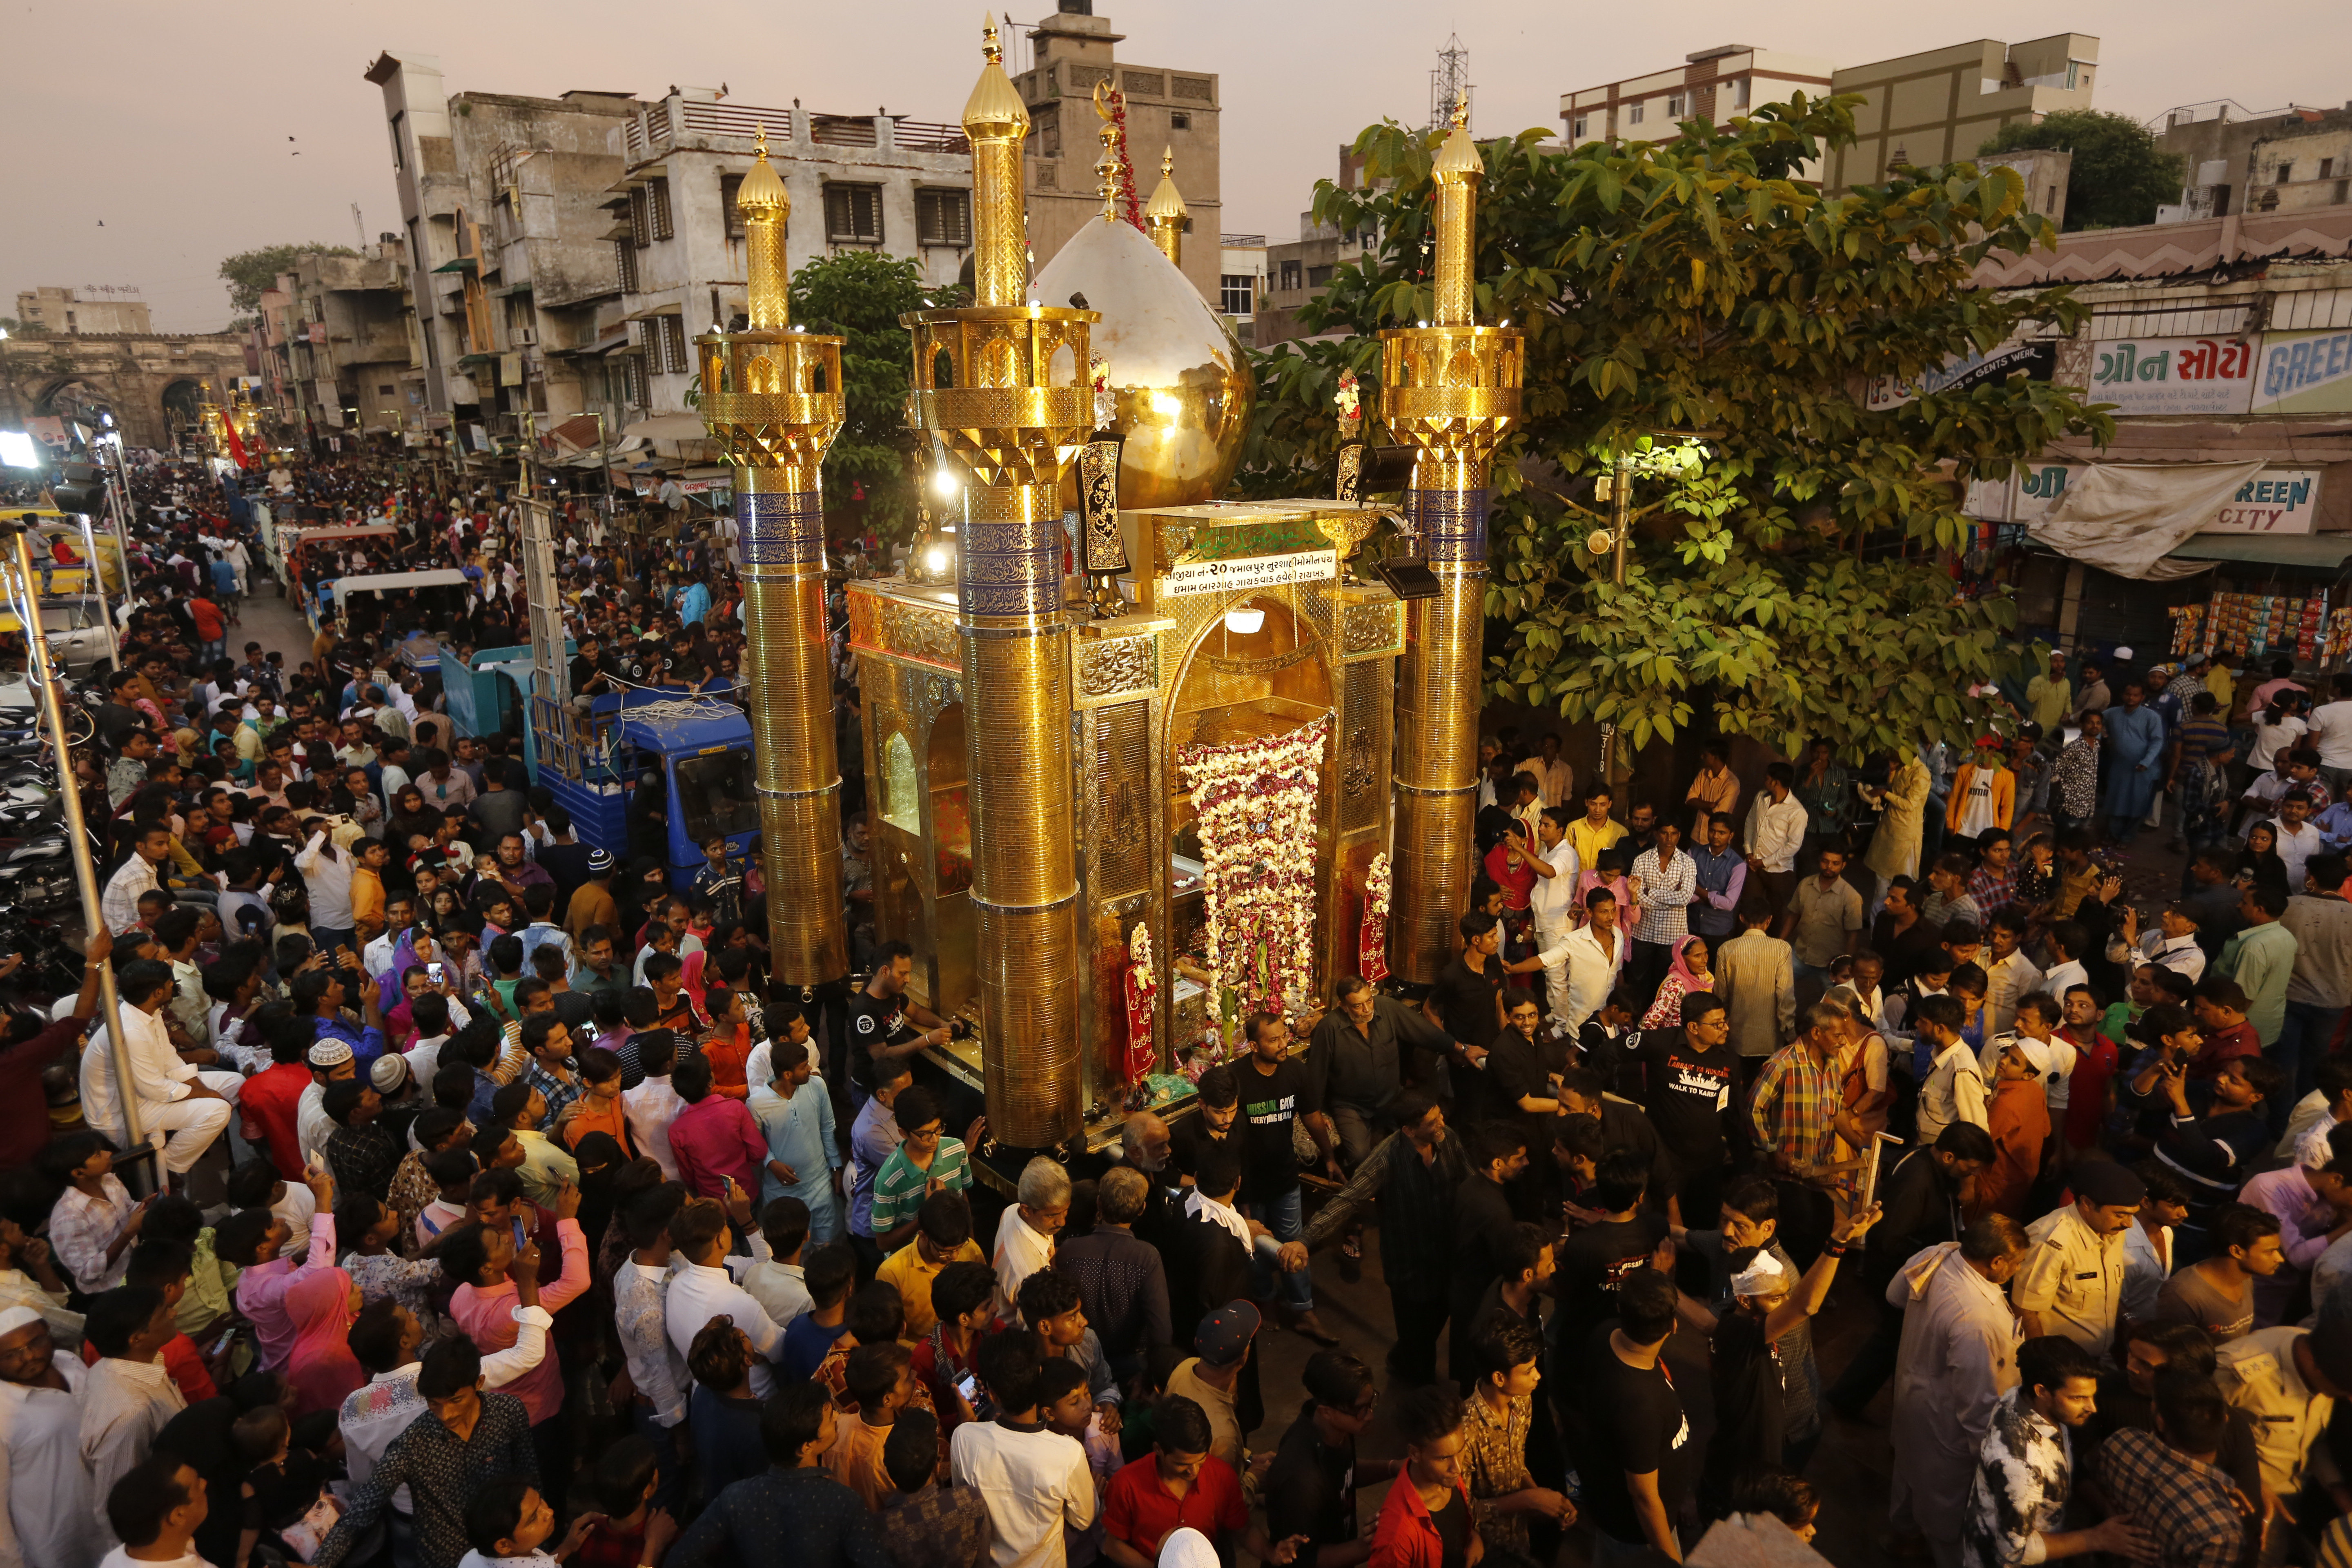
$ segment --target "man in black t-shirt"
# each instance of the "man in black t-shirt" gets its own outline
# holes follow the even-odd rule
[[[1675,1166],[1677,1180],[1670,1205],[1675,1223],[1698,1229],[1712,1226],[1728,1168],[1726,1130],[1730,1126],[1738,1058],[1730,1046],[1728,1011],[1712,993],[1697,992],[1683,997],[1681,1027],[1647,1030],[1631,1058],[1641,1062],[1646,1078],[1644,1105],[1650,1121]]]
[[[1302,1378],[1310,1399],[1283,1436],[1261,1486],[1268,1539],[1278,1542],[1300,1535],[1307,1539],[1298,1561],[1311,1565],[1323,1549],[1354,1550],[1361,1545],[1357,1502],[1358,1488],[1393,1478],[1399,1461],[1359,1461],[1356,1439],[1370,1424],[1378,1395],[1372,1373],[1363,1363],[1339,1351],[1324,1350],[1309,1358]]]
[[[1580,1226],[1556,1249],[1555,1296],[1558,1301],[1559,1342],[1563,1347],[1580,1345],[1592,1327],[1610,1315],[1614,1290],[1630,1276],[1654,1264],[1669,1229],[1662,1214],[1642,1211],[1649,1173],[1638,1155],[1620,1149],[1602,1155],[1588,1199],[1599,1216],[1593,1223]]]
[[[891,942],[882,946],[874,973],[867,984],[852,997],[849,1007],[850,1069],[853,1102],[861,1105],[871,1096],[877,1061],[903,1061],[929,1045],[945,1045],[951,1036],[943,1019],[907,999],[904,993],[912,977],[912,948],[904,942]]]
[[[1245,1027],[1252,1053],[1234,1068],[1241,1106],[1239,1131],[1245,1167],[1239,1206],[1285,1244],[1300,1238],[1305,1227],[1294,1131],[1299,1119],[1306,1117],[1323,1160],[1332,1153],[1328,1126],[1322,1119],[1312,1077],[1305,1064],[1289,1058],[1290,1032],[1279,1016],[1263,1011],[1251,1016]],[[1324,1346],[1338,1343],[1315,1316],[1311,1272],[1302,1269],[1280,1274],[1280,1303],[1291,1319],[1287,1325]],[[1260,1261],[1261,1296],[1272,1298],[1276,1282],[1268,1267]]]
[[[1431,1019],[1445,1030],[1454,1043],[1448,1054],[1448,1076],[1454,1100],[1453,1117],[1466,1126],[1485,1117],[1492,1102],[1478,1066],[1505,1021],[1498,998],[1506,970],[1497,952],[1502,933],[1499,921],[1491,914],[1475,910],[1457,922],[1465,943],[1463,951],[1441,971],[1423,1005]]]
[[[576,655],[570,664],[569,680],[574,710],[585,712],[594,699],[617,689],[608,671],[608,666],[604,658],[601,640],[593,634],[578,638]]]
[[[1525,1133],[1531,1159],[1528,1172],[1510,1190],[1515,1211],[1528,1220],[1549,1211],[1548,1205],[1558,1189],[1556,1165],[1533,1156],[1549,1148],[1549,1122],[1559,1113],[1554,1073],[1545,1059],[1540,1006],[1531,994],[1514,992],[1508,1000],[1507,1026],[1495,1037],[1484,1066],[1497,1114],[1509,1117]]]
[[[1675,1326],[1676,1293],[1670,1278],[1651,1268],[1632,1273],[1615,1293],[1616,1318],[1596,1324],[1585,1344],[1580,1460],[1582,1513],[1611,1543],[1629,1557],[1645,1547],[1680,1561],[1673,1521],[1690,1497],[1697,1457],[1690,1426],[1661,1352]]]

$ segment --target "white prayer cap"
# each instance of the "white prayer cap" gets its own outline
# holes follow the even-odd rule
[[[4,1338],[29,1325],[44,1321],[40,1313],[33,1308],[26,1306],[13,1306],[0,1310],[0,1338]]]
[[[1771,1292],[1785,1277],[1786,1271],[1769,1252],[1759,1252],[1746,1269],[1734,1276],[1731,1282],[1734,1294],[1744,1296],[1760,1296]]]

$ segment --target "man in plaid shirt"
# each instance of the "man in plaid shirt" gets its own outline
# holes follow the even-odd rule
[[[1986,919],[2013,902],[2017,878],[2011,832],[2007,829],[1991,828],[1979,835],[1978,842],[1981,858],[1979,866],[1967,883],[1966,891]]]
[[[2111,1435],[2097,1451],[2095,1470],[2118,1517],[2128,1520],[2161,1546],[2158,1561],[2168,1568],[2234,1568],[2244,1560],[2246,1521],[2237,1505],[2237,1488],[2215,1462],[2227,1423],[2228,1406],[2210,1379],[2187,1369],[2158,1372],[2155,1384],[2156,1432],[2126,1427]]]
[[[1759,1151],[1769,1152],[1778,1173],[1804,1180],[1832,1163],[1836,1136],[1859,1148],[1868,1142],[1868,1134],[1845,1110],[1834,1058],[1847,1013],[1838,1003],[1824,1001],[1804,1013],[1801,1036],[1767,1061],[1756,1079],[1748,1113]]]
[[[1660,821],[1655,829],[1655,847],[1643,852],[1634,861],[1630,875],[1640,913],[1633,937],[1633,964],[1636,991],[1645,998],[1667,972],[1676,947],[1688,933],[1687,907],[1698,898],[1696,863],[1687,855],[1678,853],[1679,829],[1674,823]]]

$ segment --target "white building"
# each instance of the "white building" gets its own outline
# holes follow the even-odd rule
[[[1266,293],[1268,245],[1265,235],[1221,234],[1220,287],[1216,308],[1234,323],[1242,342],[1248,344],[1257,305]]]

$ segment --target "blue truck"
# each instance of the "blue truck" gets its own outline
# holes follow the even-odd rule
[[[607,850],[624,863],[635,854],[658,855],[673,887],[683,891],[707,862],[700,845],[715,834],[727,837],[730,858],[745,857],[761,828],[750,720],[730,700],[732,687],[723,680],[696,695],[684,687],[636,688],[597,697],[583,715],[541,695],[532,697],[538,783],[547,785],[572,820],[579,841]]]

